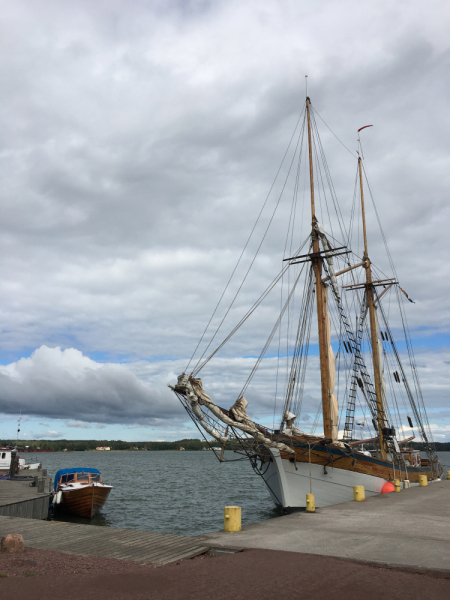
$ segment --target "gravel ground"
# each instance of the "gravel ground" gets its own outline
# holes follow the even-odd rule
[[[82,557],[55,552],[27,549],[23,554],[0,555],[0,572],[9,575],[0,579],[0,597],[24,600],[44,600],[62,593],[65,600],[178,600],[240,600],[247,598],[262,600],[369,600],[384,598],[391,600],[417,599],[424,600],[448,600],[450,596],[450,573],[426,572],[408,572],[328,557],[288,552],[253,549],[234,554],[213,557],[205,556],[160,566],[107,558]]]
[[[135,561],[101,557],[90,557],[75,555],[71,555],[54,551],[26,548],[24,552],[16,554],[0,553],[0,576],[14,577],[52,575],[94,574],[121,573],[146,573],[159,567],[148,563],[143,564]]]

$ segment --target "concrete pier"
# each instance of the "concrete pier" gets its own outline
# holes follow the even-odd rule
[[[320,509],[315,513],[301,512],[245,526],[241,532],[233,533],[220,532],[199,536],[198,540],[213,546],[270,549],[337,557],[392,566],[450,571],[450,480],[431,482],[427,487],[415,487],[403,490],[399,493],[389,493],[368,498],[363,502],[350,502]]]

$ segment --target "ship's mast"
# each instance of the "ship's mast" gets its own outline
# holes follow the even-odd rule
[[[315,230],[315,226],[317,222],[315,214],[314,183],[312,151],[311,125],[310,118],[310,100],[307,96],[306,103],[308,134],[310,183],[312,227],[313,253],[316,255],[312,259],[316,283],[316,293],[320,362],[321,386],[323,417],[324,433],[325,437],[331,437],[330,402],[328,354],[328,348],[326,338],[324,299],[324,294],[322,280],[322,268],[323,260],[320,255],[320,249],[318,236]]]
[[[374,297],[374,288],[372,282],[371,265],[368,254],[365,213],[364,196],[362,172],[362,163],[360,156],[358,160],[360,186],[364,247],[364,253],[363,260],[365,265],[366,275],[366,297],[368,305],[370,324],[370,332],[374,374],[377,413],[378,433],[381,454],[383,459],[386,459],[386,453],[384,441],[383,430],[385,426],[385,420],[382,396],[381,375],[381,368],[379,360],[378,347],[378,338],[376,324]]]

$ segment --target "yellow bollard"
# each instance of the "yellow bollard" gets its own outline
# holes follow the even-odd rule
[[[447,471],[447,480],[450,480],[450,471]]]
[[[395,492],[400,492],[401,490],[401,483],[399,479],[396,479],[394,480]]]
[[[406,479],[405,479],[403,483],[404,490],[405,489],[411,488],[410,487],[410,481]]]
[[[315,511],[315,498],[314,494],[310,493],[311,494],[306,494],[306,512],[314,513]]]
[[[228,506],[224,508],[224,532],[236,532],[241,531],[241,507],[235,506]]]
[[[354,500],[357,501],[365,501],[365,493],[364,486],[353,486],[354,496]]]
[[[426,487],[428,484],[427,476],[425,475],[419,475],[419,486],[422,487]]]

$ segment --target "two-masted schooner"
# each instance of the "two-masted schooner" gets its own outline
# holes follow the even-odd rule
[[[293,208],[299,197],[299,173],[303,164],[307,174],[311,212],[311,229],[305,240],[286,255],[287,243],[281,270],[225,339],[206,357],[206,349],[195,366],[179,376],[176,385],[170,385],[205,437],[221,444],[220,461],[224,460],[224,448],[229,447],[249,458],[254,471],[263,478],[276,505],[286,510],[305,507],[307,493],[314,492],[317,507],[353,500],[353,486],[362,484],[368,497],[384,491],[388,482],[399,480],[405,487],[418,484],[420,475],[426,475],[428,480],[438,479],[443,471],[436,454],[426,413],[405,314],[405,293],[400,287],[382,229],[391,271],[387,277],[369,258],[365,198],[365,168],[359,141],[355,185],[349,222],[346,226],[336,197],[320,139],[312,105],[308,96],[296,127],[289,173],[295,174],[292,196]],[[209,363],[277,286],[281,289],[281,309],[260,355],[241,391],[225,408],[219,407],[205,391],[198,373]],[[283,390],[283,406],[277,428],[256,423],[247,413],[247,400],[243,397],[277,333],[278,337],[278,377],[282,363],[286,365],[285,375],[276,388]],[[309,434],[298,427],[305,398],[318,388],[319,392],[317,415]],[[317,217],[329,214],[330,205],[335,211],[341,237],[337,239],[322,226]],[[286,239],[293,243],[295,224],[291,218]],[[357,439],[357,422],[368,431],[365,439]],[[422,443],[426,459],[412,445],[413,439]],[[324,434],[315,432],[321,414]],[[360,248],[350,248],[358,244],[355,228],[360,232]],[[394,317],[394,303],[399,311]]]

